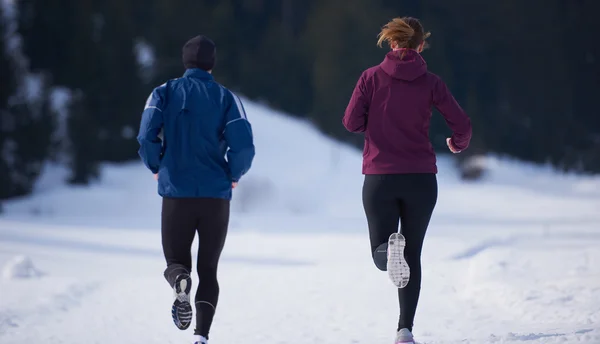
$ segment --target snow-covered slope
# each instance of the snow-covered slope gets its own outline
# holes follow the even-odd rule
[[[260,342],[265,344],[286,343],[392,343],[398,312],[395,288],[371,263],[361,197],[360,152],[324,137],[303,121],[289,118],[248,101],[245,106],[255,131],[257,154],[254,166],[235,191],[231,228],[220,271],[222,296],[210,343]],[[416,338],[422,343],[600,343],[600,177],[561,176],[552,170],[489,157],[490,172],[482,182],[464,184],[456,176],[449,156],[439,157],[440,196],[423,252],[424,281],[415,327]],[[119,166],[104,165],[102,182],[87,188],[66,187],[63,182],[66,170],[49,165],[33,196],[6,203],[0,221],[0,266],[5,266],[0,283],[0,343],[9,344],[37,342],[52,343],[187,343],[191,334],[177,331],[170,321],[171,292],[162,278],[163,263],[159,234],[160,202],[152,175],[137,162]]]
[[[286,223],[290,217],[300,221],[308,215],[343,221],[363,221],[363,212],[360,197],[362,183],[360,151],[322,136],[306,121],[288,117],[251,102],[244,103],[254,130],[257,153],[253,167],[236,190],[234,201],[234,217],[254,218],[267,220],[269,224],[281,217]],[[554,224],[569,221],[595,221],[599,219],[600,177],[584,177],[558,174],[550,169],[521,164],[517,162],[493,157],[487,158],[488,174],[483,182],[465,184],[458,180],[451,158],[444,152],[439,152],[440,201],[437,206],[434,221],[458,223],[490,223],[513,222],[517,220],[536,221],[541,224]],[[159,218],[160,199],[156,195],[156,183],[149,172],[138,162],[118,166],[107,164],[102,167],[102,182],[89,188],[65,187],[63,182],[67,173],[63,167],[49,166],[39,182],[34,196],[6,204],[6,218],[33,221],[37,219],[45,223],[148,228],[155,227]]]

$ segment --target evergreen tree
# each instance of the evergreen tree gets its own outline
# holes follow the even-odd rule
[[[572,101],[571,115],[575,124],[570,130],[569,137],[575,141],[568,150],[569,157],[567,161],[568,165],[574,165],[578,170],[600,172],[600,118],[598,114],[596,101],[597,95],[600,91],[600,45],[592,43],[600,36],[600,27],[597,20],[597,14],[600,10],[600,2],[592,0],[585,0],[581,1],[563,1],[561,10],[562,18],[560,22],[564,25],[562,49],[566,54],[565,66],[570,74],[575,80],[570,90],[570,97]],[[566,93],[569,89],[564,89]]]
[[[99,178],[99,173],[98,162],[93,159],[89,159],[90,156],[100,156],[98,150],[102,149],[98,144],[98,136],[102,133],[94,129],[99,127],[96,117],[90,114],[89,107],[86,96],[83,92],[79,91],[74,93],[69,105],[69,116],[67,122],[70,141],[70,151],[69,149],[71,174],[68,180],[69,183],[83,185],[88,184],[91,180]]]
[[[234,18],[230,12],[225,18],[221,15],[215,15],[208,6],[205,1],[183,0],[175,2],[166,0],[157,0],[153,7],[154,18],[153,23],[146,23],[146,25],[154,25],[157,29],[147,29],[150,35],[147,40],[154,47],[155,55],[156,79],[152,82],[155,87],[170,79],[180,77],[184,71],[181,56],[182,47],[188,39],[199,34],[205,34],[220,43],[219,37],[215,37],[210,27],[217,24],[219,20],[224,20]],[[228,57],[223,50],[221,44],[217,44],[218,70],[227,69],[227,73],[233,73],[234,65],[227,62]],[[221,6],[227,6],[231,1],[220,1]]]
[[[19,97],[18,102],[10,107],[9,111],[12,116],[12,120],[15,125],[14,131],[8,134],[9,139],[13,144],[13,148],[10,154],[12,158],[11,170],[12,196],[26,195],[30,193],[49,156],[50,151],[52,134],[55,128],[55,116],[50,109],[48,101],[48,89],[46,85],[42,83],[39,98],[27,100]]]
[[[381,26],[388,19],[388,15],[380,5],[379,1],[371,1],[367,3],[360,0],[331,0],[318,3],[310,17],[307,29],[307,44],[306,49],[310,52],[309,59],[313,61],[312,72],[313,108],[311,114],[312,121],[327,134],[337,137],[343,137],[357,139],[347,134],[341,123],[341,117],[362,71],[381,62],[386,52],[376,46],[377,35]]]
[[[46,72],[50,74],[53,85],[66,87],[78,94],[91,94],[100,97],[106,91],[98,81],[105,77],[105,71],[101,67],[97,42],[100,38],[103,23],[103,19],[94,8],[93,0],[48,2],[43,0],[24,0],[19,3],[19,33],[23,38],[23,50],[29,61],[31,71],[37,73]],[[85,184],[96,174],[96,166],[100,159],[100,152],[96,149],[81,150],[89,147],[87,142],[109,134],[98,125],[98,116],[88,108],[82,108],[82,104],[92,107],[100,102],[87,101],[82,103],[85,99],[81,96],[71,101],[71,107],[78,110],[76,115],[69,113],[67,123],[67,134],[72,153],[69,157],[73,172],[70,181]]]
[[[133,9],[128,1],[116,0],[98,1],[96,15],[101,23],[98,29],[94,48],[97,53],[99,75],[93,80],[86,80],[87,87],[83,88],[87,110],[95,118],[100,134],[97,138],[98,154],[98,160],[118,162],[137,158],[137,142],[135,138],[141,112],[147,95],[145,87],[140,77],[135,48],[136,39],[134,25],[130,19],[133,13]]]
[[[4,19],[0,24],[0,76],[3,81],[0,90],[0,199],[24,195],[28,194],[32,190],[36,180],[40,173],[49,154],[52,133],[54,129],[54,115],[50,110],[47,100],[48,86],[43,77],[39,76],[28,76],[33,81],[37,79],[38,83],[26,83],[24,70],[6,50],[6,42],[7,32]],[[0,18],[4,18],[2,11],[0,5]]]
[[[8,136],[14,131],[13,117],[9,112],[9,101],[16,89],[16,80],[12,63],[6,51],[6,25],[5,16],[2,5],[0,7],[0,37],[0,80],[3,80],[0,84],[0,199],[7,198],[15,194],[12,182],[13,163],[12,154],[14,143]]]
[[[134,50],[135,40],[135,29],[129,19],[134,11],[126,1],[99,1],[89,0],[74,2],[65,2],[61,8],[44,1],[34,0],[24,0],[21,4],[21,32],[25,39],[25,50],[30,58],[32,70],[50,71],[56,84],[72,89],[78,96],[72,102],[70,108],[77,113],[69,114],[68,136],[71,148],[73,173],[70,181],[84,184],[97,175],[97,164],[102,161],[122,161],[137,158],[137,145],[135,135],[145,91],[139,76],[139,70]]]
[[[239,87],[243,90],[244,95],[250,98],[268,102],[271,107],[300,116],[305,116],[310,112],[312,104],[310,53],[306,47],[303,35],[308,10],[304,2],[296,0],[285,0],[287,1],[265,2],[247,10],[242,17],[246,18],[244,26],[251,27],[255,32],[250,40],[243,39],[239,44],[243,46],[240,50],[241,59]]]

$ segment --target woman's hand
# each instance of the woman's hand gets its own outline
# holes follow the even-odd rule
[[[447,145],[449,149],[452,153],[456,154],[461,152],[461,150],[458,150],[453,144],[451,140],[451,138],[447,138],[446,141]]]

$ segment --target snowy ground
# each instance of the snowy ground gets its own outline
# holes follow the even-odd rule
[[[211,336],[211,343],[318,344],[368,344],[392,342],[398,315],[396,292],[384,273],[377,271],[371,261],[361,198],[360,153],[324,138],[301,121],[286,119],[250,102],[246,107],[256,135],[257,156],[254,168],[236,190],[230,232],[220,269],[221,299]],[[423,251],[423,288],[414,331],[419,343],[548,343],[600,344],[600,179],[558,175],[547,169],[496,159],[490,161],[491,172],[482,183],[464,184],[458,181],[447,157],[440,159],[440,197]],[[104,167],[102,182],[89,188],[68,188],[62,185],[63,169],[49,166],[33,197],[6,203],[0,222],[0,266],[4,266],[0,283],[0,344],[43,343],[77,344],[82,343],[189,343],[192,331],[178,332],[170,320],[171,291],[161,277],[164,265],[160,249],[159,217],[160,202],[152,176],[139,164]]]

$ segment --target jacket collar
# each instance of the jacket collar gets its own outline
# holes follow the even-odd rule
[[[213,78],[212,74],[198,68],[190,68],[190,69],[185,70],[184,77],[189,77],[201,79],[205,79],[212,80]]]

